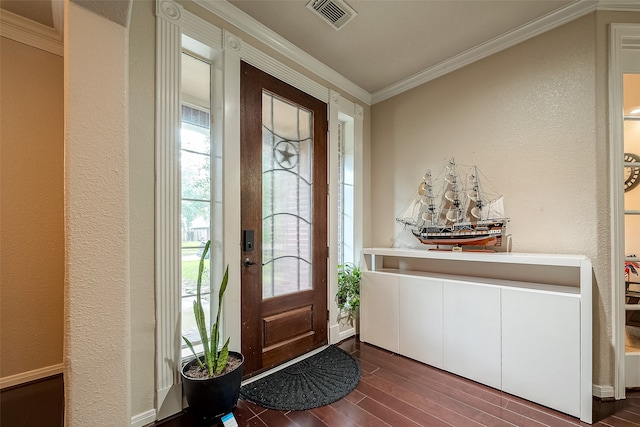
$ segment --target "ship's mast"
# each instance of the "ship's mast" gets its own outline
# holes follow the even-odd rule
[[[444,203],[450,202],[450,206],[446,214],[447,221],[454,223],[460,221],[462,212],[461,203],[459,196],[459,190],[458,186],[459,178],[454,158],[452,158],[447,166],[448,172],[445,176],[445,182],[449,184],[445,186]],[[446,191],[446,189],[450,184],[450,189]]]
[[[425,173],[424,180],[424,186],[423,188],[425,193],[421,199],[421,201],[424,206],[423,212],[421,218],[430,225],[432,225],[436,222],[437,218],[436,211],[436,207],[434,201],[435,199],[433,191],[432,177],[430,169]]]
[[[467,198],[475,204],[470,210],[471,220],[477,220],[481,219],[482,209],[484,205],[482,194],[480,187],[480,182],[478,176],[478,171],[476,166],[473,166],[473,172],[469,179],[472,183],[472,189],[467,192]]]

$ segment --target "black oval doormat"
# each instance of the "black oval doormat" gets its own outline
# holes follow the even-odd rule
[[[352,391],[358,383],[361,375],[359,366],[356,360],[340,348],[332,345],[320,352],[294,364],[248,384],[242,387],[240,393],[243,398],[267,409],[282,410],[306,410],[326,405],[341,399]]]

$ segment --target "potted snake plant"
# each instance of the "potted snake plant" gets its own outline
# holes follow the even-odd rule
[[[197,292],[196,299],[193,304],[194,315],[203,349],[203,355],[197,355],[194,346],[187,338],[183,336],[184,341],[193,353],[194,358],[182,367],[183,391],[189,406],[189,411],[195,418],[205,420],[215,420],[232,411],[237,404],[241,385],[244,358],[241,353],[229,351],[229,337],[220,348],[220,321],[223,296],[228,284],[228,265],[225,271],[218,294],[218,306],[216,320],[207,331],[206,318],[202,303],[201,286],[205,260],[207,257],[211,242],[207,241],[200,258],[197,281]]]

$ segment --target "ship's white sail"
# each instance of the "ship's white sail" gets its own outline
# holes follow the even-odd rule
[[[501,196],[496,199],[490,202],[485,209],[487,215],[483,215],[483,220],[503,219],[505,216],[504,203],[503,196]]]
[[[397,220],[405,224],[410,224],[414,225],[417,224],[417,219],[420,218],[421,211],[423,210],[423,205],[421,202],[421,196],[416,196],[409,204],[408,206]]]

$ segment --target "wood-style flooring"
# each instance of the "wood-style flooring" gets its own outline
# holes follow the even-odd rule
[[[268,410],[244,400],[240,400],[234,414],[239,426],[299,427],[442,426],[470,427],[489,426],[564,427],[588,425],[572,417],[454,375],[358,341],[352,337],[339,345],[360,362],[362,378],[355,390],[341,400],[327,406],[305,411],[280,411]],[[626,400],[615,402],[600,402],[594,399],[594,427],[623,427],[640,426],[640,392],[629,393]],[[155,425],[164,427],[189,427],[196,426],[186,413]]]

